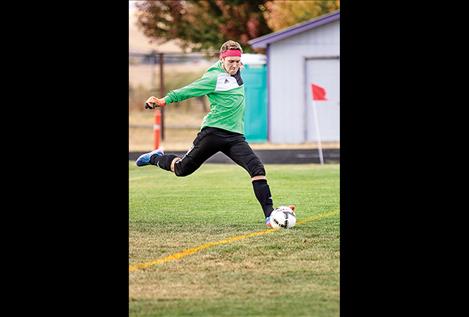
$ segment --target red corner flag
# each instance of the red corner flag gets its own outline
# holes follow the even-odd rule
[[[326,92],[327,91],[323,88],[317,85],[313,84],[311,84],[311,88],[312,92],[313,100],[328,100],[325,98]]]

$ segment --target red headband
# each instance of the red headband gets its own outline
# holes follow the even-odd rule
[[[220,55],[221,58],[224,58],[230,56],[237,56],[241,57],[241,51],[239,50],[229,50],[222,52]]]

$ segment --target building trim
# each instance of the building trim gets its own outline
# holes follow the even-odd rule
[[[317,17],[302,23],[297,24],[277,32],[271,33],[257,38],[251,39],[248,43],[254,48],[266,48],[267,45],[281,40],[292,36],[305,31],[316,28],[322,25],[327,24],[340,19],[340,9],[331,13]]]

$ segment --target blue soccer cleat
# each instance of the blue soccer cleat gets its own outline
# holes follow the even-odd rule
[[[270,217],[266,217],[265,223],[267,227],[272,228],[272,226],[270,222]]]
[[[157,149],[150,152],[143,154],[137,158],[136,163],[136,165],[140,167],[142,166],[149,165],[150,163],[150,158],[154,155],[162,156],[164,153],[162,149]]]

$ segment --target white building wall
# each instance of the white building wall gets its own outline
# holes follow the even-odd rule
[[[269,138],[272,143],[285,143],[296,144],[305,142],[305,101],[309,94],[305,76],[305,58],[321,56],[340,56],[340,37],[339,33],[340,27],[339,20],[316,28],[270,44],[269,57]]]

